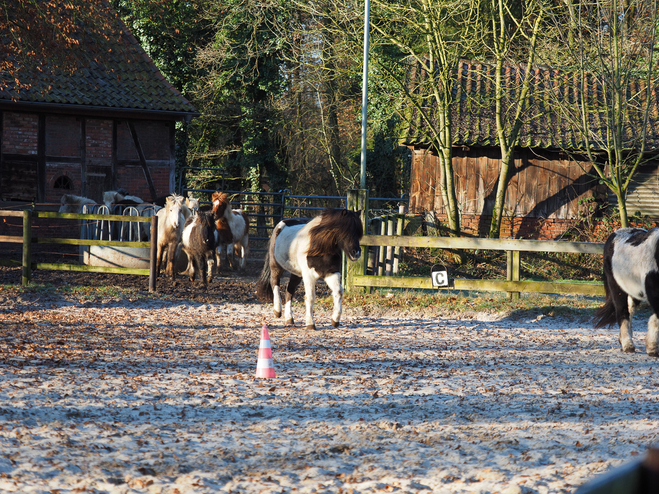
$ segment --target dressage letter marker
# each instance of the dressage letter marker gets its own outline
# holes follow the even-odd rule
[[[276,377],[273,363],[271,347],[268,330],[266,324],[263,324],[259,349],[256,373],[255,377],[260,378],[274,378]]]

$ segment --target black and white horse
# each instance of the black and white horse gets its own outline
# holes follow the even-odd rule
[[[604,247],[604,283],[606,296],[605,303],[596,313],[595,327],[599,328],[612,325],[617,322],[620,328],[619,340],[624,352],[634,352],[635,348],[632,337],[632,317],[634,309],[642,301],[648,302],[653,312],[648,322],[648,329],[645,342],[647,355],[659,357],[659,229],[655,228],[648,230],[633,228],[624,228],[616,231],[608,237]]]
[[[304,280],[306,311],[306,329],[315,329],[313,314],[313,306],[315,299],[315,284],[322,277],[332,291],[334,307],[331,319],[333,327],[338,327],[342,313],[341,252],[343,251],[350,260],[355,261],[362,255],[359,242],[364,234],[359,212],[336,209],[325,209],[320,216],[313,219],[293,219],[281,221],[273,230],[260,279],[257,282],[257,298],[262,302],[274,302],[274,312],[277,317],[281,317],[280,280],[284,272],[290,272],[290,279],[287,287],[284,311],[286,325],[293,325],[293,319],[291,306],[293,295],[300,282]]]

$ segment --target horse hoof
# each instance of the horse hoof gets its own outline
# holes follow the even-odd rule
[[[622,348],[622,351],[625,353],[634,353],[635,351],[635,346],[633,345],[629,345],[631,346],[626,346]]]
[[[315,325],[315,324],[311,325],[307,325],[305,329],[308,330],[315,330],[317,329]]]
[[[275,316],[275,317],[280,318],[282,316],[282,312],[280,311],[276,311],[274,312]]]
[[[339,326],[339,321],[336,321],[332,320],[331,323],[334,328],[340,327]]]
[[[294,321],[291,317],[291,319],[287,319],[285,322],[285,325],[288,326],[294,326]]]
[[[647,353],[648,356],[655,357],[659,357],[659,351],[657,350],[648,350]]]

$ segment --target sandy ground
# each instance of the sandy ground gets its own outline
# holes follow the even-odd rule
[[[339,329],[331,328],[327,311],[318,311],[319,332],[302,329],[302,304],[294,304],[299,327],[286,329],[269,308],[255,302],[117,301],[90,303],[38,294],[29,296],[0,291],[0,492],[43,493],[95,492],[232,493],[527,493],[568,492],[602,472],[642,456],[659,435],[657,360],[644,355],[645,319],[636,319],[636,354],[621,354],[614,330],[592,330],[590,322],[533,316],[503,318],[473,315],[459,319],[399,314],[386,317],[363,316],[358,309],[348,310]],[[268,323],[277,379],[254,379],[262,323]]]

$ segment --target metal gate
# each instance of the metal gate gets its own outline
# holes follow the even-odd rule
[[[345,208],[347,203],[347,196],[312,196],[291,194],[290,190],[286,189],[276,192],[257,192],[230,190],[225,190],[226,181],[221,173],[218,180],[219,190],[228,194],[233,208],[245,210],[250,218],[250,253],[259,252],[262,256],[266,250],[268,240],[275,225],[285,218],[315,216],[325,208]],[[409,200],[406,196],[399,198],[369,198],[369,208],[376,210],[380,213],[384,211],[398,212],[399,204],[403,203],[407,204]],[[196,198],[205,195],[209,198],[216,189],[199,189],[187,188],[184,183],[185,170],[207,170],[207,168],[191,167],[183,167],[177,185],[177,193],[186,197],[190,191]],[[210,206],[210,201],[199,200],[201,206]]]

